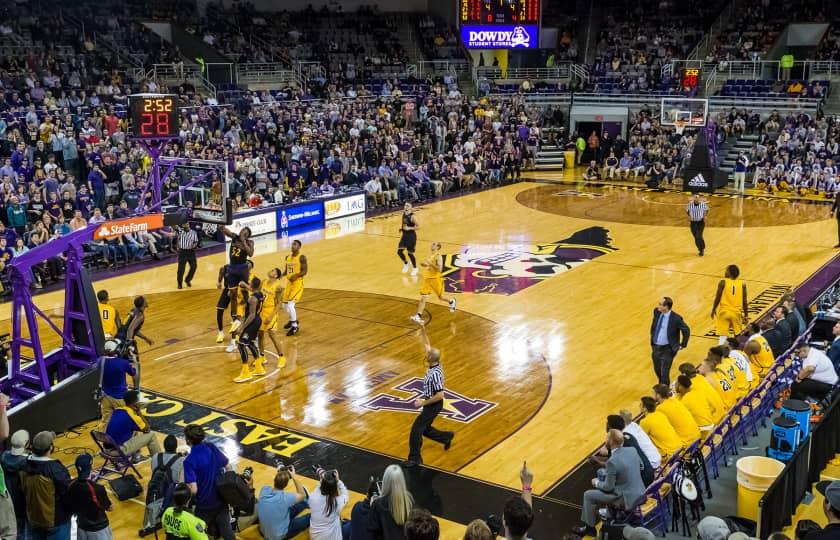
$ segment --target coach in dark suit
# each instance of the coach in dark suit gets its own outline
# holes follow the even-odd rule
[[[832,362],[836,370],[840,375],[840,322],[837,322],[833,325],[832,330],[833,340],[830,347],[827,352],[827,355]]]
[[[680,315],[672,311],[673,300],[669,297],[663,297],[654,310],[651,331],[652,358],[654,370],[660,384],[670,385],[670,370],[675,356],[680,349],[687,346],[690,334],[690,330]]]

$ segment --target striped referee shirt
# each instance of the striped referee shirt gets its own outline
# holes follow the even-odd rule
[[[179,229],[178,238],[178,246],[179,250],[191,250],[195,249],[198,243],[197,235],[195,231],[191,229],[186,230],[182,229]]]
[[[423,383],[424,393],[423,399],[429,399],[437,393],[443,391],[444,387],[444,377],[441,365],[437,363],[437,365],[430,367],[425,375]]]
[[[707,203],[703,202],[696,204],[693,201],[688,203],[686,212],[689,214],[690,221],[695,222],[703,221],[705,217],[709,210],[709,207]]]

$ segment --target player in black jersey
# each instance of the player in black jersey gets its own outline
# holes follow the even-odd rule
[[[217,334],[216,343],[224,343],[224,323],[223,319],[225,310],[229,307],[231,300],[231,295],[229,279],[229,265],[225,264],[219,270],[217,281],[217,289],[221,290],[217,305],[217,313],[216,313],[218,333]]]
[[[416,276],[418,272],[415,256],[414,254],[416,246],[417,240],[416,230],[419,226],[413,212],[411,203],[405,202],[404,209],[401,219],[401,225],[400,230],[401,236],[397,252],[404,265],[401,273],[406,273],[411,270],[411,276]]]
[[[251,238],[251,230],[247,227],[243,227],[238,234],[232,232],[227,227],[223,226],[221,230],[224,235],[231,239],[231,244],[229,250],[229,262],[228,266],[230,297],[231,312],[234,320],[231,329],[232,332],[239,328],[241,321],[237,311],[238,297],[237,293],[239,284],[243,282],[248,284],[249,278],[249,270],[247,265],[247,261],[249,257],[253,256],[254,248],[254,244]]]
[[[140,374],[139,353],[137,348],[136,339],[138,337],[144,340],[149,346],[153,345],[153,341],[140,332],[145,320],[145,311],[148,307],[148,303],[144,296],[137,296],[134,301],[134,307],[127,318],[117,332],[116,338],[120,345],[121,354],[136,364],[136,373],[133,380],[134,388],[139,388],[140,382]]]
[[[264,375],[265,371],[262,362],[262,357],[257,346],[257,336],[262,323],[260,315],[264,301],[264,297],[261,287],[261,280],[255,276],[249,284],[241,282],[240,287],[250,292],[246,306],[246,314],[239,333],[238,347],[242,364],[241,372],[234,382],[241,383],[250,380],[255,376]],[[255,365],[252,373],[248,361],[248,350],[253,354]]]

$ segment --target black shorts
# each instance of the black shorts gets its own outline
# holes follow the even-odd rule
[[[230,289],[237,288],[241,282],[249,283],[248,282],[249,269],[246,263],[242,265],[230,265],[225,277],[225,286]]]
[[[231,302],[230,292],[227,287],[226,283],[224,288],[222,288],[220,296],[217,303],[217,309],[223,309],[221,310],[227,309]]]
[[[240,343],[247,343],[253,341],[257,336],[262,323],[261,318],[259,317],[255,317],[252,322],[247,325],[244,329],[241,334],[239,340]]]
[[[402,235],[399,242],[398,249],[405,249],[410,252],[414,252],[416,247],[417,240],[416,231],[411,230],[402,232]]]

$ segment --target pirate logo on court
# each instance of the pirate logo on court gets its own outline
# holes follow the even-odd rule
[[[543,244],[501,247],[467,247],[462,253],[445,255],[443,274],[446,291],[453,292],[488,293],[510,295],[536,284],[617,249],[610,245],[609,231],[602,227],[591,227],[576,232],[566,239]]]
[[[444,406],[440,415],[448,419],[463,423],[469,423],[495,407],[497,403],[470,398],[448,389],[444,389]],[[416,412],[417,408],[414,404],[415,400],[423,395],[423,378],[412,378],[395,387],[394,390],[406,393],[407,397],[398,397],[387,394],[380,394],[364,403],[364,407],[373,410],[385,410],[401,412]]]

